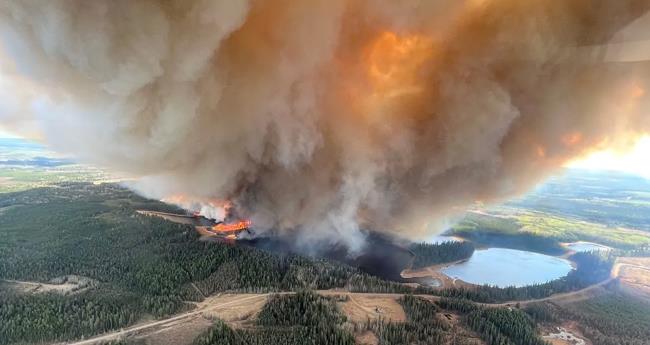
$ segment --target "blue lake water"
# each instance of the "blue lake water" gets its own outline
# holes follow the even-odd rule
[[[469,283],[481,285],[487,284],[500,287],[517,286],[517,287],[548,282],[566,275],[573,269],[568,260],[532,252],[500,248],[490,248],[482,250],[476,250],[470,259],[443,269],[443,273],[452,278],[457,278]]]
[[[586,242],[576,242],[574,243],[570,243],[566,245],[566,247],[572,250],[577,252],[600,251],[604,251],[611,250],[611,248],[606,246],[594,243]]]

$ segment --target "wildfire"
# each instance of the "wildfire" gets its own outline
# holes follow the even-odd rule
[[[247,229],[251,227],[252,223],[250,220],[243,220],[233,223],[219,223],[212,227],[213,232],[214,231],[221,232],[230,232],[243,230]]]

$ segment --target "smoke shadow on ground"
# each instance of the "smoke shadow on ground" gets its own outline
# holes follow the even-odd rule
[[[409,267],[412,263],[414,256],[400,241],[389,236],[370,231],[365,231],[366,239],[366,244],[361,252],[354,254],[350,253],[345,245],[337,244],[324,245],[314,251],[312,247],[308,250],[298,244],[297,236],[292,234],[285,234],[277,236],[262,236],[249,239],[243,239],[236,241],[237,245],[241,245],[253,247],[275,253],[284,254],[293,254],[338,261],[358,268],[363,272],[389,280],[403,282],[407,281],[399,274],[405,269]]]

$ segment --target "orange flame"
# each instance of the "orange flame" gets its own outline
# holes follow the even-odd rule
[[[238,222],[226,224],[227,223],[220,223],[212,227],[212,230],[219,232],[231,232],[243,230],[247,229],[251,227],[252,223],[250,220],[243,220]]]

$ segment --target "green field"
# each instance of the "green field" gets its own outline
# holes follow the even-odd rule
[[[114,179],[111,175],[99,169],[85,165],[77,164],[70,160],[61,157],[40,144],[17,138],[0,138],[0,193],[16,192],[40,187],[44,187],[63,182],[93,182]]]
[[[64,166],[48,168],[38,167],[0,167],[0,193],[6,193],[26,190],[34,188],[50,186],[58,183],[67,182],[93,182],[106,180],[112,178],[108,174],[97,169],[91,167],[80,165],[68,165]]]
[[[520,238],[526,238],[531,250],[543,246],[542,251],[557,251],[557,243],[562,242],[589,241],[623,249],[630,249],[650,244],[650,233],[642,231],[607,227],[600,224],[592,223],[566,217],[539,212],[525,211],[519,211],[506,215],[495,215],[480,213],[469,213],[457,224],[450,229],[450,234],[483,242],[491,237],[503,237],[504,241]]]

